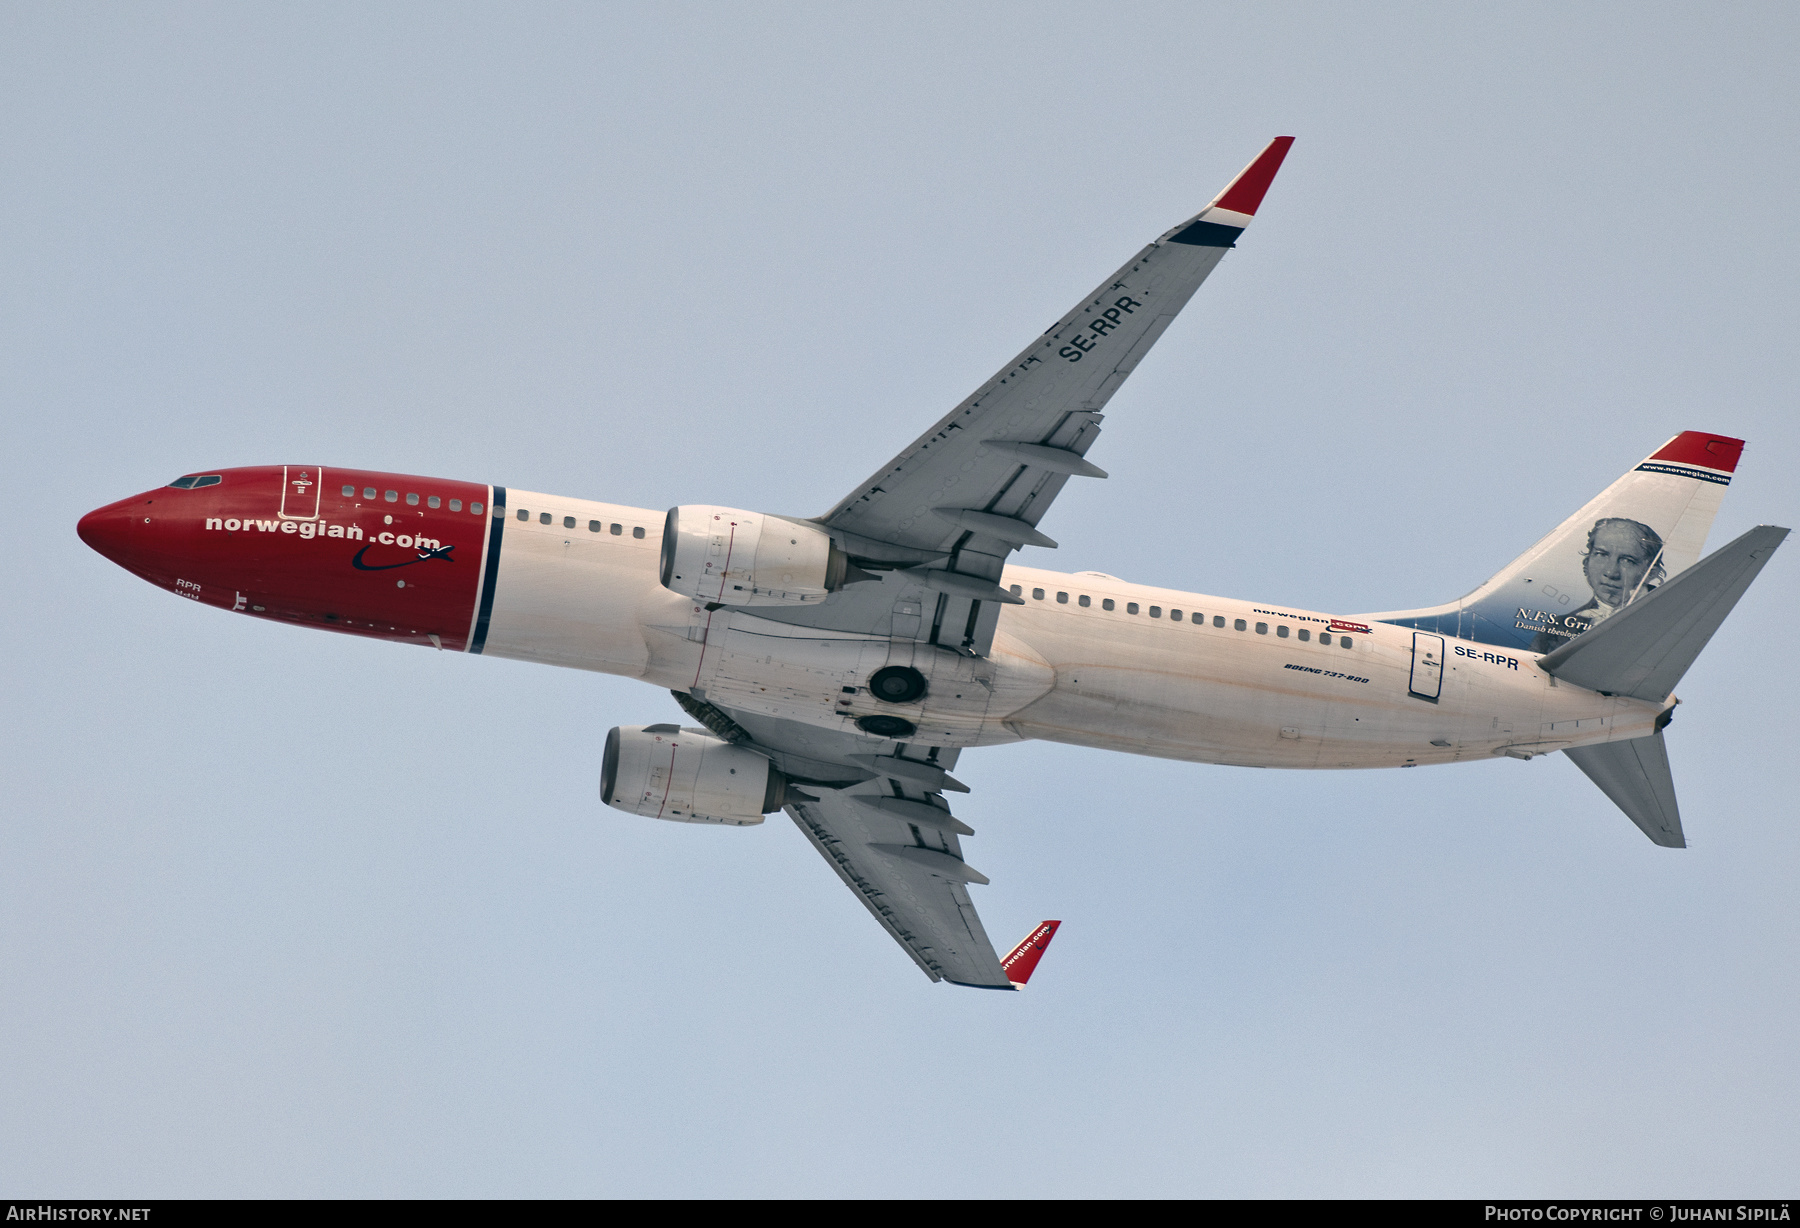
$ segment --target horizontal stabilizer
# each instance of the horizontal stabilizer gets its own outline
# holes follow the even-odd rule
[[[1042,922],[1001,961],[1002,965],[1013,988],[1022,989],[1029,980],[1043,954],[1060,926],[1060,920],[1047,920]]]
[[[1645,737],[1567,749],[1564,753],[1657,845],[1674,848],[1686,847],[1663,735],[1660,731]]]
[[[1751,530],[1540,659],[1538,664],[1554,677],[1591,690],[1658,703],[1665,700],[1788,533],[1786,528],[1764,525]]]

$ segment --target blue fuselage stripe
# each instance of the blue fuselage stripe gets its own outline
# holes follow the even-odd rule
[[[483,651],[488,633],[496,586],[505,522],[506,492],[504,487],[494,486],[492,492],[490,531],[484,567],[476,625],[468,651],[476,655]]]

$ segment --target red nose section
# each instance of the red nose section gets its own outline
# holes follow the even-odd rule
[[[280,465],[223,469],[179,478],[170,484],[96,509],[80,519],[76,531],[86,544],[122,568],[180,597],[235,613],[339,632],[462,651],[486,625],[476,617],[484,578],[495,576],[503,524],[495,516],[504,491],[481,484],[371,471]]]
[[[82,517],[76,530],[84,543],[113,562],[135,572],[141,572],[149,559],[147,551],[154,526],[154,504],[147,498],[142,496],[98,508]]]

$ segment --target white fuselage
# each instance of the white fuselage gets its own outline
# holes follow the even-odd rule
[[[992,652],[981,659],[914,642],[910,620],[924,612],[895,606],[895,637],[846,634],[801,627],[726,607],[712,611],[658,583],[662,513],[513,489],[508,504],[530,515],[518,521],[509,509],[485,651],[489,654],[621,675],[700,695],[721,706],[851,732],[853,719],[875,712],[902,714],[918,726],[917,743],[960,747],[1041,739],[1199,762],[1293,768],[1398,767],[1511,754],[1519,757],[1650,733],[1662,706],[1561,685],[1535,666],[1532,654],[1427,636],[1443,659],[1436,703],[1415,695],[1415,632],[1362,619],[1132,584],[1106,576],[1009,567],[1002,583],[1020,590],[1026,604],[1002,609]],[[897,707],[874,700],[864,685],[872,671],[894,662],[913,665],[932,681],[922,703]]]

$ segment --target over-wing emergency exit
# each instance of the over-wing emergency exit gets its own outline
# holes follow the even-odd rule
[[[964,854],[973,829],[951,803],[964,750],[1032,738],[1205,763],[1292,768],[1406,767],[1564,752],[1658,845],[1685,844],[1664,738],[1678,682],[1789,531],[1762,525],[1703,558],[1706,537],[1744,442],[1704,431],[1680,431],[1467,597],[1432,608],[1371,613],[1313,610],[1017,565],[1014,551],[1056,547],[1041,525],[1068,481],[1108,476],[1091,459],[1110,399],[1253,220],[1293,140],[1279,136],[1207,206],[1145,246],[967,398],[820,516],[683,503],[665,512],[502,486],[312,465],[216,468],[109,505],[80,520],[81,539],[134,574],[202,605],[296,625],[629,676],[668,690],[688,721],[619,725],[608,734],[599,773],[604,804],[642,817],[743,828],[784,810],[865,907],[931,979],[996,990],[1022,988],[1061,922],[1047,920],[1002,958],[984,930],[969,888],[990,883]]]

